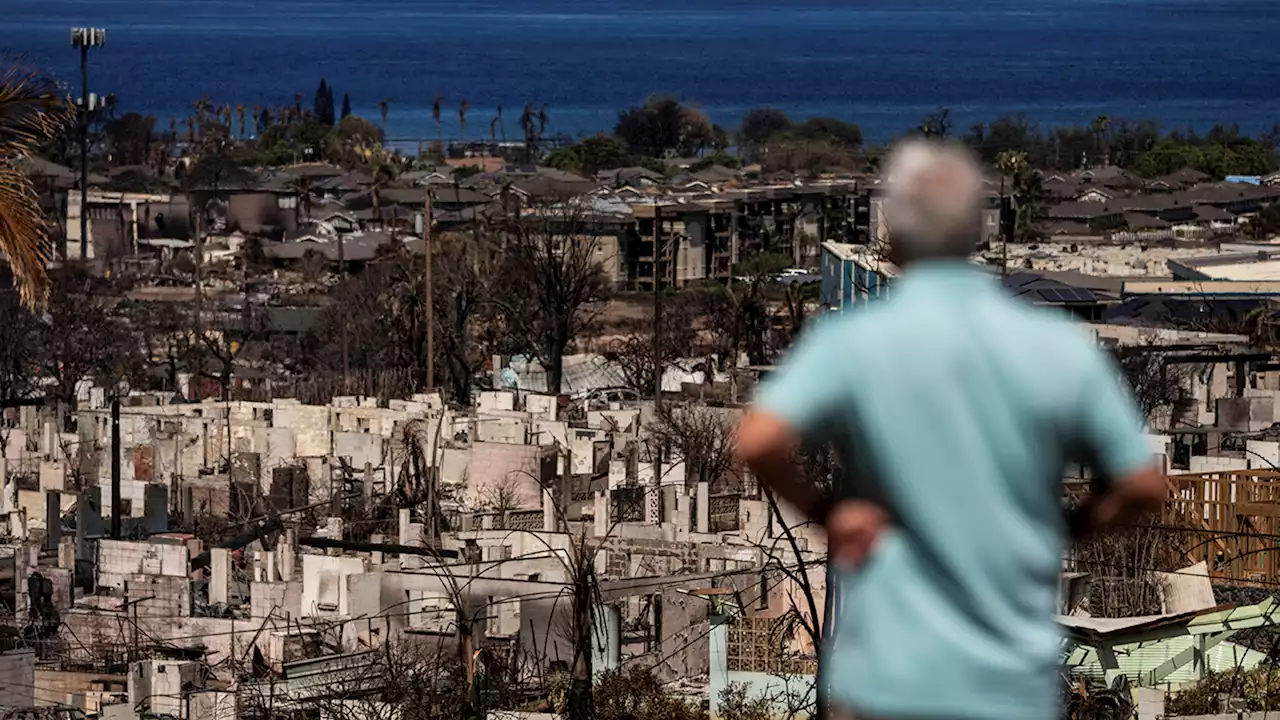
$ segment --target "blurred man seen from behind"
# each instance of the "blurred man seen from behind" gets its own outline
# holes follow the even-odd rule
[[[823,677],[837,715],[866,720],[1049,720],[1057,718],[1059,636],[1054,618],[1062,552],[1067,535],[1123,522],[1159,507],[1166,495],[1166,483],[1143,434],[1143,421],[1110,359],[1071,320],[1007,295],[989,273],[967,261],[979,238],[983,199],[981,172],[965,149],[914,140],[899,147],[888,160],[883,215],[889,231],[889,257],[902,271],[883,300],[844,315],[819,321],[805,332],[761,390],[738,430],[737,452],[766,486],[827,529],[839,597],[832,638],[823,649]],[[844,473],[832,503],[801,482],[793,453],[802,442],[834,442]],[[1086,462],[1103,481],[1094,496],[1064,520],[1061,477],[1068,461]]]

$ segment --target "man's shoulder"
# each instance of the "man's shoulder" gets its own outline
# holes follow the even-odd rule
[[[1088,324],[1064,310],[1057,308],[1039,307],[1015,298],[1001,298],[998,305],[999,310],[991,320],[990,332],[1006,343],[1034,350],[1039,354],[1051,356],[1065,362],[1081,360],[1090,353],[1096,351],[1097,343]]]
[[[843,352],[856,353],[858,349],[867,345],[866,339],[876,337],[882,337],[886,330],[902,325],[904,319],[895,309],[896,304],[890,299],[885,299],[842,313],[831,313],[820,316],[806,324],[803,334],[805,341],[831,348],[840,348]]]

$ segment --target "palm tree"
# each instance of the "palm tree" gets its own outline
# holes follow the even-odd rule
[[[239,126],[239,137],[243,138],[245,133],[246,119],[245,121],[246,113],[246,107],[241,103],[236,105],[235,110]]]
[[[1006,150],[1000,153],[996,161],[997,168],[1002,174],[1001,192],[1003,197],[1005,189],[1005,178],[1010,179],[1014,214],[1014,239],[1020,242],[1028,242],[1036,239],[1037,233],[1033,225],[1036,205],[1043,199],[1043,190],[1039,173],[1030,170],[1026,152]]]
[[[467,100],[463,99],[460,104],[458,112],[459,114],[460,130],[460,134],[465,140],[466,117],[466,113],[469,107],[469,104]]]
[[[1092,128],[1095,138],[1095,143],[1096,155],[1103,158],[1103,165],[1110,165],[1108,143],[1105,142],[1111,122],[1109,116],[1105,115],[1099,115],[1092,121]]]
[[[1003,176],[1015,182],[1022,172],[1026,170],[1028,163],[1026,153],[1009,150],[999,152],[996,162],[996,166]]]
[[[381,118],[383,134],[386,135],[387,131],[387,120],[391,98],[383,98],[379,103],[379,107]]]
[[[545,102],[541,106],[537,115],[538,125],[538,138],[541,139],[549,123],[548,106]]]
[[[505,142],[505,127],[503,121],[503,107],[500,103],[497,107],[496,117],[496,121],[498,125],[499,132],[504,142]]]
[[[533,145],[536,139],[536,117],[533,112],[531,104],[526,104],[522,112],[520,119],[520,125],[524,134],[526,150],[526,161],[532,161],[532,151]]]
[[[10,63],[7,68],[0,70],[0,252],[8,261],[23,303],[31,307],[43,303],[48,291],[46,265],[49,255],[47,230],[34,184],[21,167],[23,161],[31,156],[39,146],[60,133],[71,121],[72,111],[52,79],[24,66]]]
[[[396,181],[399,173],[398,163],[393,153],[380,146],[366,149],[365,158],[369,166],[369,171],[373,181],[370,186],[371,198],[375,215],[381,224],[383,219],[382,215],[381,191]]]
[[[436,125],[437,133],[437,142],[442,144],[441,115],[441,106],[444,99],[442,95],[436,95],[432,107],[432,117]]]

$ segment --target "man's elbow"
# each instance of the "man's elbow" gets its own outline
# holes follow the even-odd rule
[[[768,443],[759,439],[751,438],[744,438],[740,436],[734,445],[733,452],[734,459],[740,464],[754,468],[765,462],[772,453]]]
[[[754,469],[773,460],[790,456],[793,444],[791,431],[781,419],[765,414],[749,413],[742,421],[736,434],[733,451],[736,460]]]
[[[1126,498],[1135,511],[1142,514],[1157,513],[1162,509],[1169,498],[1169,488],[1167,479],[1161,469],[1152,467],[1131,477],[1124,485]]]

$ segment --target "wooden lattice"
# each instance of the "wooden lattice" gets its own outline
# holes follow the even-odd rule
[[[728,624],[727,667],[728,671],[757,672],[775,675],[814,675],[818,666],[815,659],[794,656],[788,648],[787,623],[779,618],[739,618]]]
[[[1190,563],[1206,561],[1212,575],[1219,580],[1273,584],[1280,581],[1280,470],[1248,470],[1169,476],[1172,496],[1161,514],[1162,525],[1179,528],[1179,536]]]

